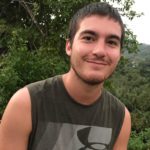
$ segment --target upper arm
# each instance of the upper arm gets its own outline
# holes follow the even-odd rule
[[[3,115],[2,120],[0,126],[0,149],[11,150],[13,149],[18,150],[27,150],[27,146],[29,135],[30,134],[32,125],[31,124],[31,108],[29,92],[28,92],[27,88],[23,88],[14,94],[14,95],[9,102],[7,106]]]
[[[125,108],[125,115],[122,127],[116,142],[114,147],[113,150],[127,150],[128,143],[130,135],[131,129],[131,117],[129,111],[128,112],[127,108]]]

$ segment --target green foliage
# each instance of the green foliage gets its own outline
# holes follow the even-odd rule
[[[145,129],[141,132],[140,133],[132,132],[131,136],[131,140],[130,140],[128,149],[131,150],[150,150],[150,128],[147,128]]]
[[[0,112],[2,113],[8,101],[14,92],[25,85],[35,81],[40,80],[47,78],[56,74],[65,72],[67,70],[68,66],[64,60],[54,48],[41,46],[38,50],[35,50],[29,51],[28,46],[28,35],[26,29],[19,28],[15,28],[9,33],[10,37],[7,42],[7,45],[10,51],[6,54],[1,55],[0,64],[0,97],[1,95],[0,100],[1,107]]]
[[[115,73],[109,81],[106,81],[109,83],[109,87],[107,84],[107,88],[109,88],[127,107],[131,113],[132,123],[132,132],[129,144],[129,150],[149,150],[150,148],[150,127],[149,129],[150,121],[150,102],[149,104],[150,97],[150,93],[149,91],[150,87],[149,80],[150,82],[149,69],[150,61],[146,61],[150,56],[150,46],[146,45],[139,45],[139,50],[137,53],[133,54],[126,54],[125,52],[123,59],[118,67],[117,71]]]

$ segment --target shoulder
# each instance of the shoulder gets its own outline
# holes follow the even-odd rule
[[[7,144],[7,148],[16,145],[18,145],[18,147],[26,147],[29,135],[32,129],[31,116],[31,109],[30,98],[29,93],[27,88],[26,87],[19,90],[13,95],[8,104],[6,108],[2,117],[0,128],[0,136],[1,140],[0,141],[3,141],[3,143],[0,142],[0,145],[6,147]],[[20,144],[23,143],[23,145]]]
[[[7,109],[11,107],[15,107],[22,108],[23,107],[25,109],[29,109],[30,107],[30,98],[28,89],[25,87],[21,89],[20,89],[13,95],[8,104],[6,108],[6,112],[7,110]],[[19,109],[15,109],[16,111]]]
[[[36,92],[37,93],[42,91],[48,88],[53,85],[57,84],[57,81],[58,83],[61,78],[61,75],[57,75],[57,76],[52,77],[39,81],[29,84],[26,86],[28,89],[30,94],[30,92]]]
[[[5,123],[12,121],[15,122],[13,121],[20,118],[22,121],[21,117],[23,118],[22,116],[24,114],[26,117],[26,114],[29,114],[31,110],[29,109],[31,109],[30,96],[27,88],[25,87],[19,90],[13,95],[9,101],[8,105],[7,105],[3,115],[1,124],[2,126],[4,122]],[[21,114],[22,114],[21,116],[20,114]],[[18,116],[19,118],[17,118]]]
[[[118,98],[108,91],[104,89],[104,93],[103,91],[104,94],[103,95],[106,102],[111,106],[112,110],[113,110],[117,113],[121,111],[123,114],[124,116],[125,110],[125,106]]]
[[[116,141],[114,148],[114,150],[121,150],[119,149],[123,150],[127,150],[128,143],[131,131],[131,117],[129,112],[127,108],[125,108],[125,115],[121,130],[120,131],[119,135]]]
[[[118,120],[119,125],[118,123],[117,130],[118,134],[117,135],[115,144],[113,150],[127,150],[127,147],[131,131],[131,118],[130,113],[124,104],[116,97],[109,92],[107,91],[105,91],[105,95],[107,98],[109,102],[110,104],[111,102],[111,107],[114,115],[113,116],[115,121],[117,117],[117,121],[114,122],[117,122]]]

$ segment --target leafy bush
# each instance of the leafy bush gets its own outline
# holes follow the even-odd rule
[[[141,132],[140,133],[136,133],[135,131],[132,132],[130,141],[129,142],[129,148],[127,149],[132,150],[150,150],[150,128],[147,128],[145,129]]]
[[[64,59],[59,54],[57,50],[50,47],[42,46],[39,47],[39,49],[30,51],[28,48],[27,39],[28,37],[26,33],[26,30],[21,28],[17,28],[12,30],[11,34],[11,38],[9,38],[7,42],[9,50],[6,54],[0,56],[0,109],[0,114],[2,114],[4,109],[10,98],[15,91],[29,83],[47,78],[56,75],[56,74],[65,72],[67,70],[68,66]]]

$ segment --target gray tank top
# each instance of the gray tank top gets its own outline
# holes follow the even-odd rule
[[[31,99],[32,117],[32,131],[29,138],[28,150],[112,150],[115,142],[118,136],[123,123],[125,111],[125,106],[115,97],[107,91],[103,89],[102,95],[98,98],[96,102],[88,106],[82,105],[74,101],[70,95],[67,92],[64,86],[61,76],[55,76],[55,77],[27,85],[30,95]]]

